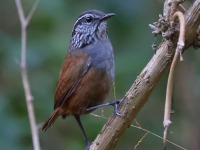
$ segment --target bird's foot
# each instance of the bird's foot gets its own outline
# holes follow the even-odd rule
[[[119,109],[118,108],[118,103],[119,105],[122,101],[122,99],[120,100],[115,100],[101,104],[96,106],[90,107],[86,109],[88,111],[96,109],[102,107],[112,105],[114,108],[114,113],[119,116],[123,117],[124,115],[120,113]]]
[[[87,141],[86,144],[85,150],[89,150],[90,146],[91,146],[91,142],[89,141]]]

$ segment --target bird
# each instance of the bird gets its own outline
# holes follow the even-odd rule
[[[79,16],[74,25],[72,31],[71,38],[67,54],[65,58],[59,74],[58,80],[55,92],[54,101],[54,110],[50,117],[43,123],[42,130],[45,131],[54,123],[59,116],[62,116],[62,118],[66,118],[68,116],[74,116],[83,134],[84,139],[86,144],[85,150],[89,149],[91,143],[88,138],[82,124],[80,119],[80,115],[87,114],[96,109],[100,107],[110,105],[114,106],[114,111],[116,115],[122,116],[117,107],[121,100],[114,100],[109,102],[103,103],[107,96],[110,90],[114,83],[115,70],[114,59],[114,54],[112,45],[108,36],[107,29],[107,20],[116,15],[113,13],[105,13],[101,11],[97,10],[89,10],[84,12]]]

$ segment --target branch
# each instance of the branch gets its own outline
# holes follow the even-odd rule
[[[32,17],[37,8],[39,1],[40,0],[36,0],[31,9],[29,13],[26,18],[27,25],[29,23],[30,21],[30,20]]]
[[[26,63],[26,54],[27,34],[26,30],[29,22],[37,6],[38,2],[37,0],[34,5],[34,6],[30,12],[28,18],[26,19],[24,15],[23,9],[20,0],[15,0],[20,21],[21,25],[21,40],[22,38],[21,45],[21,63],[20,65],[21,69],[21,73],[22,79],[25,95],[28,112],[31,129],[32,134],[32,138],[34,149],[35,150],[40,150],[40,147],[39,138],[37,126],[35,116],[33,104],[33,97],[31,93],[29,80],[28,77]]]
[[[167,85],[166,97],[165,108],[164,119],[163,123],[164,129],[164,138],[163,136],[164,142],[164,146],[166,150],[166,142],[167,132],[168,128],[171,123],[170,119],[171,109],[172,94],[173,88],[174,75],[176,67],[178,62],[179,56],[181,56],[182,51],[185,44],[185,22],[184,17],[182,12],[178,11],[172,17],[172,21],[174,22],[176,18],[178,18],[180,23],[180,28],[179,39],[177,43],[177,46],[174,58],[173,59],[170,70]],[[182,57],[180,57],[181,59],[179,60],[182,60]]]
[[[155,54],[137,78],[130,89],[124,97],[122,102],[119,106],[120,111],[126,116],[121,117],[114,115],[110,117],[91,146],[89,150],[108,150],[113,149],[116,145],[120,137],[125,131],[129,126],[140,110],[148,99],[152,91],[161,77],[164,72],[168,67],[170,65],[175,52],[175,47],[170,45],[172,44],[168,40],[164,40],[158,49]],[[186,12],[184,17],[186,24],[186,47],[190,47],[196,37],[196,32],[198,27],[200,23],[200,1],[196,0],[190,8]],[[174,42],[173,45],[177,45]]]
[[[173,20],[173,16],[177,10],[178,6],[182,3],[185,1],[184,0],[172,0],[171,5],[170,18],[170,20]]]

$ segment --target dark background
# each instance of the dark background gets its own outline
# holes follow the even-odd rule
[[[110,20],[108,30],[115,52],[116,77],[115,82],[116,95],[117,99],[122,98],[130,87],[136,78],[154,54],[151,45],[154,39],[148,24],[158,20],[158,15],[162,13],[163,1],[155,0],[128,0],[124,1],[120,0],[55,0],[41,0],[28,28],[27,63],[32,93],[34,97],[34,104],[36,115],[37,123],[40,124],[53,112],[53,100],[55,87],[60,69],[68,48],[72,27],[77,18],[83,11],[91,9],[97,9],[118,14]],[[19,20],[14,0],[0,0],[0,146],[2,150],[33,150],[29,122],[20,73],[19,64],[20,59],[21,37]],[[193,49],[184,52],[184,61],[179,63],[176,72],[176,76],[173,95],[174,99],[174,107],[175,113],[172,117],[172,124],[169,129],[168,139],[185,148],[195,150],[200,149],[200,121],[199,117],[200,95],[200,73],[199,69],[200,59],[200,52]],[[84,144],[80,130],[73,117],[68,117],[66,120],[58,119],[52,128],[51,127],[46,133],[39,131],[42,150],[63,150],[65,149],[74,150],[84,149]],[[148,101],[139,114],[136,119],[140,126],[157,134],[162,136],[163,132],[163,125],[162,127],[167,74],[167,72],[160,81]],[[135,146],[146,132],[132,127],[130,127],[122,137],[117,146],[116,150],[133,150]],[[106,121],[105,119],[88,115],[82,117],[83,124],[90,139],[94,140],[97,135]],[[148,133],[137,148],[138,150],[155,149],[163,149],[162,140]],[[110,106],[105,108],[97,110],[94,113],[108,117],[112,114],[113,110]],[[34,1],[27,1],[23,0],[23,5],[26,15]],[[181,149],[168,143],[168,148],[172,150]],[[114,95],[112,91],[108,99],[114,99]],[[158,37],[157,44],[162,40]],[[187,8],[191,3],[187,2]],[[136,125],[134,120],[132,124]]]

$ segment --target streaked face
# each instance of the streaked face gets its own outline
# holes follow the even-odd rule
[[[106,34],[107,26],[106,20],[115,14],[106,14],[100,11],[96,10],[90,10],[85,12],[77,19],[77,20],[74,25],[72,32],[72,36],[70,46],[71,49],[80,48],[90,44],[98,39],[103,38],[107,38],[107,32]]]
[[[72,36],[76,34],[77,33],[81,34],[92,35],[100,24],[103,23],[104,25],[104,27],[106,27],[105,23],[106,24],[103,20],[103,22],[100,22],[100,19],[102,16],[95,14],[91,14],[87,13],[89,14],[85,14],[79,17],[79,18],[75,23],[74,28],[72,34]],[[106,28],[105,29],[106,31]]]

